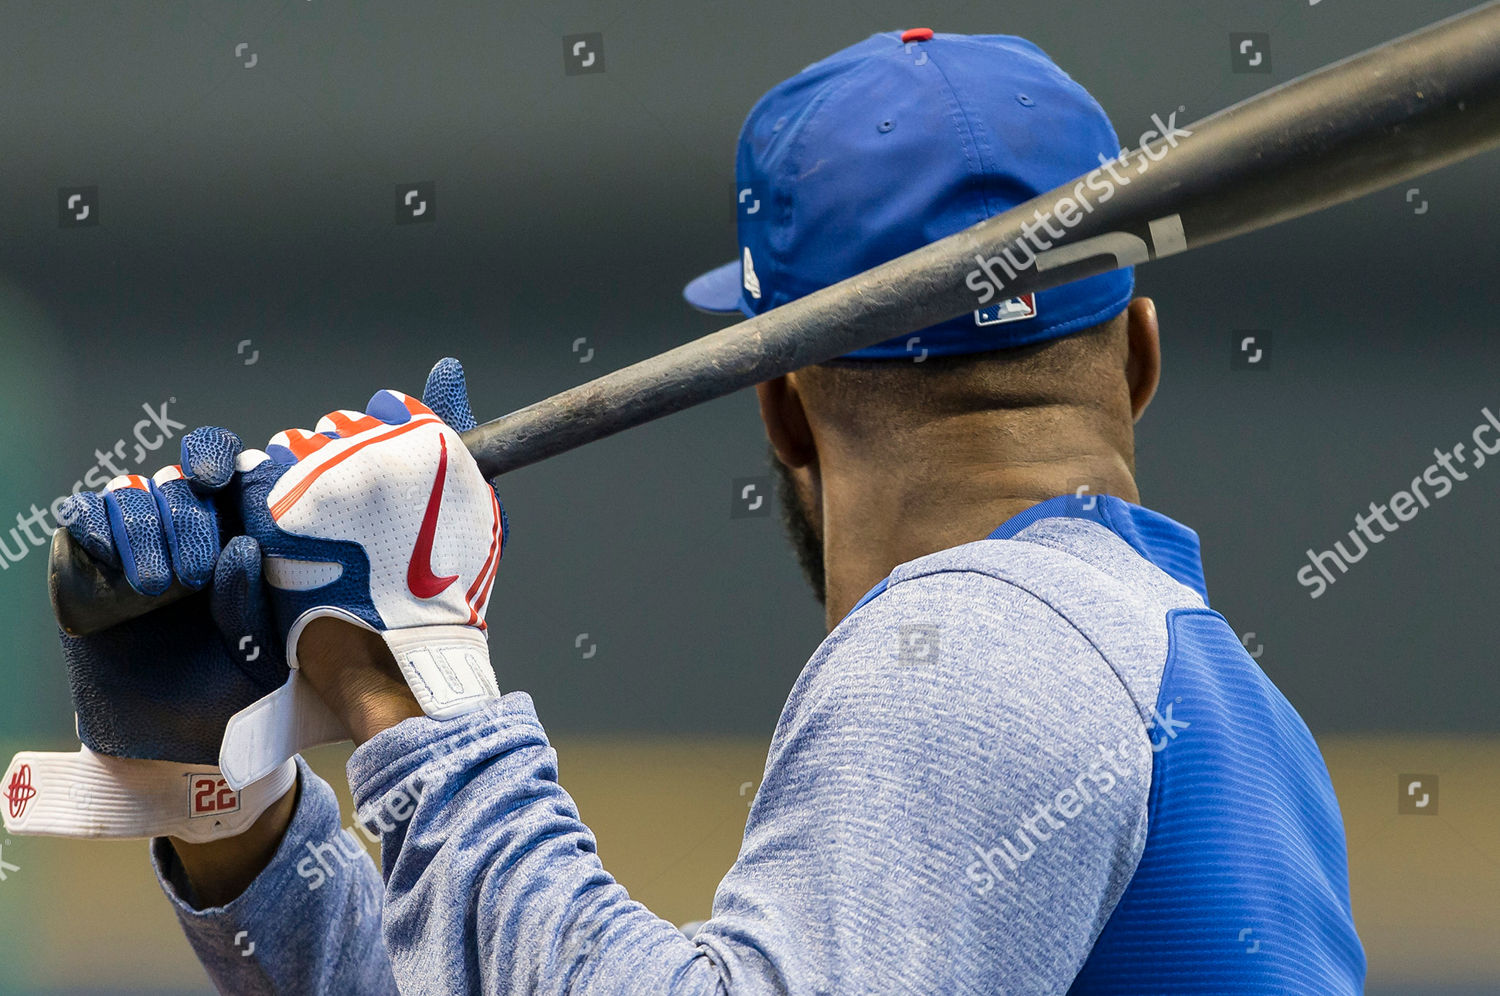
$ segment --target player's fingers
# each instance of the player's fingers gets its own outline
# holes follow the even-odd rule
[[[285,677],[285,667],[274,632],[271,614],[262,580],[261,548],[252,537],[241,535],[231,539],[220,554],[214,570],[210,610],[217,627],[225,639],[227,648],[246,672],[269,689],[279,686]]]
[[[293,468],[295,461],[289,450],[283,448],[281,461],[275,460],[265,451],[257,449],[245,449],[236,460],[236,505],[244,519],[246,532],[255,533],[253,523],[258,523],[268,510],[267,500],[280,478]]]
[[[125,475],[114,479],[107,485],[104,498],[114,543],[124,575],[131,586],[142,594],[157,595],[166,591],[172,581],[172,571],[167,551],[161,516],[151,481],[139,475]]]
[[[391,390],[381,390],[373,395],[366,407],[367,414],[376,418],[385,423],[395,425],[407,423],[414,415],[433,415],[433,411],[420,400],[400,392]]]
[[[263,450],[251,448],[243,450],[236,458],[235,467],[237,474],[245,476],[259,471],[271,463],[269,455]]]
[[[379,419],[362,412],[347,410],[332,411],[318,420],[315,428],[317,432],[337,438],[347,438],[370,429],[380,427],[385,424]]]
[[[288,471],[295,462],[289,451],[283,449],[282,460],[275,460],[266,451],[258,449],[246,449],[236,458],[236,480],[242,505],[245,496],[254,491],[268,491],[275,481]]]
[[[224,428],[209,426],[194,429],[182,439],[180,468],[185,479],[198,491],[213,492],[222,489],[234,476],[236,459],[244,445],[236,434]]]
[[[154,494],[159,513],[173,572],[188,588],[199,589],[211,579],[219,549],[218,517],[216,509],[211,500],[196,493],[179,466],[161,468],[153,477]]]
[[[421,399],[435,414],[456,431],[461,432],[474,428],[477,422],[471,410],[462,364],[455,358],[445,357],[435,365],[429,375]]]
[[[69,496],[60,507],[60,519],[72,537],[93,559],[110,567],[120,568],[120,561],[114,546],[105,499],[102,494],[95,492],[81,492]]]
[[[304,429],[288,429],[275,434],[266,446],[265,452],[273,462],[280,464],[293,464],[307,457],[332,441],[329,435]]]

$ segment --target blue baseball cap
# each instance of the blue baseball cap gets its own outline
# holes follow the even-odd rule
[[[1098,102],[1032,43],[1016,36],[940,34],[918,28],[878,34],[812,65],[772,89],[753,107],[740,132],[736,162],[739,257],[690,281],[682,295],[699,310],[754,316],[980,222],[1089,172],[1121,152],[1116,132]],[[918,347],[930,355],[958,355],[1033,344],[1093,326],[1121,312],[1131,299],[1134,271],[1125,268],[992,305],[921,331],[847,354],[858,359],[910,359]]]

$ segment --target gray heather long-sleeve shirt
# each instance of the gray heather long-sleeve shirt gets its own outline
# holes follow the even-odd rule
[[[153,844],[158,870],[193,946],[223,992],[424,993],[738,994],[1359,993],[1365,964],[1349,911],[1342,825],[1321,758],[1304,725],[1206,603],[1195,535],[1163,516],[1112,498],[1063,496],[1030,509],[982,540],[903,564],[833,630],[802,671],[778,724],[738,858],[717,889],[711,918],[691,939],[629,897],[600,864],[592,835],[557,779],[556,757],[524,692],[452,721],[409,719],[358,748],[347,769],[362,819],[381,827],[383,876],[342,834],[333,791],[303,766],[301,800],[276,858],[243,895],[226,907],[196,910],[168,845]]]

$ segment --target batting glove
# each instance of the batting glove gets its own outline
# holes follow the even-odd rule
[[[243,785],[263,776],[303,749],[349,736],[297,670],[297,642],[310,621],[330,616],[381,635],[423,711],[442,720],[472,711],[499,695],[489,656],[484,617],[506,533],[505,513],[456,431],[473,427],[460,364],[447,358],[434,367],[421,401],[396,391],[377,391],[363,411],[335,411],[320,419],[314,430],[290,429],[276,434],[264,451],[247,451],[240,456],[245,531],[259,542],[291,674],[284,687],[234,716],[226,729],[219,761],[231,785]]]
[[[68,499],[61,511],[70,533],[94,558],[121,571],[138,592],[160,595],[176,579],[201,593],[90,637],[61,636],[82,748],[76,753],[24,752],[17,754],[4,775],[4,824],[9,833],[114,838],[172,835],[195,842],[240,833],[293,784],[296,768],[290,761],[236,792],[215,765],[228,717],[284,683],[286,670],[261,584],[260,549],[253,539],[239,535],[221,551],[220,502],[230,490],[240,440],[221,428],[202,428],[182,438],[180,465],[164,468],[149,479],[135,474],[114,479],[103,493],[80,493]]]

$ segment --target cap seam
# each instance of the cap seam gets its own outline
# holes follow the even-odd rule
[[[1044,51],[1037,46],[1038,52],[1028,52],[1023,49],[1016,52],[1017,56],[1025,59],[1037,66],[1054,73],[1083,97],[1108,120],[1108,115],[1093,93],[1076,80]],[[975,42],[976,36],[964,35],[948,35],[947,39],[971,47],[978,47]],[[979,36],[991,37],[1014,38],[1035,46],[1035,43],[1017,36]],[[1111,120],[1111,131],[1115,130]]]
[[[847,72],[838,75],[820,87],[810,100],[802,124],[789,141],[783,179],[789,178],[795,183],[801,182],[807,132],[813,127],[833,96],[853,83],[875,60],[866,58]],[[791,227],[793,220],[790,213],[795,209],[795,199],[789,198],[787,213],[776,218],[776,231]],[[773,242],[773,232],[766,231],[764,243],[776,255],[784,250]],[[779,282],[784,284],[785,270],[772,255],[773,271]],[[766,311],[775,306],[767,299]],[[742,288],[741,303],[747,303]],[[742,256],[746,247],[742,246],[738,248]],[[764,313],[757,309],[756,314]]]
[[[804,150],[806,133],[814,124],[834,94],[852,84],[860,72],[866,70],[875,60],[867,59],[846,73],[822,86],[809,103],[803,126],[799,129],[789,145],[788,157],[788,165],[795,167],[796,176],[800,183],[801,171],[801,155]]]
[[[951,118],[956,116],[963,132],[967,134],[968,143],[973,146],[973,155],[977,162],[971,162],[971,177],[982,181],[976,184],[980,199],[981,221],[1000,213],[992,209],[989,185],[986,179],[989,174],[987,167],[993,164],[993,151],[983,147],[948,75],[932,52],[928,49],[928,61],[941,77],[945,96],[949,104]],[[966,159],[970,156],[965,149]]]

